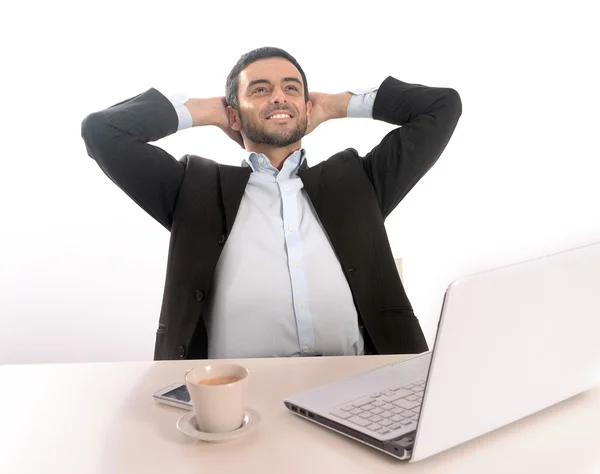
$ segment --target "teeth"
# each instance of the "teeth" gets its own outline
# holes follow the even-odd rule
[[[290,118],[290,116],[286,114],[275,114],[277,115],[273,115],[269,118]]]

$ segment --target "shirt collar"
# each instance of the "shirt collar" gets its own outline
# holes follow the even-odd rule
[[[253,172],[267,173],[280,178],[295,176],[298,170],[306,160],[306,152],[304,148],[302,148],[292,153],[285,161],[282,167],[281,172],[272,166],[267,156],[261,153],[251,152],[247,155],[242,163],[242,166],[250,166]]]

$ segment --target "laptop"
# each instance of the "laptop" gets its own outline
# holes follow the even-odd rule
[[[415,463],[551,406],[600,384],[600,242],[465,277],[455,281],[446,289],[433,350],[394,363],[284,398],[285,405],[292,413],[402,460]]]

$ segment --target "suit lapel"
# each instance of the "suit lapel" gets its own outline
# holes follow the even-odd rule
[[[319,204],[318,198],[322,171],[323,169],[322,162],[314,167],[309,168],[305,159],[298,171],[298,175],[301,179],[304,187],[313,205],[319,214],[318,202]]]
[[[251,171],[251,167],[244,167],[224,165],[219,165],[220,182],[221,186],[222,201],[224,206],[224,210],[226,222],[226,232],[228,237],[230,233],[238,211]]]

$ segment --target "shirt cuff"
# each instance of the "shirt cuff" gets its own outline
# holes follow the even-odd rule
[[[372,87],[370,88],[356,89],[348,91],[353,94],[348,104],[347,111],[347,117],[356,118],[373,118],[373,105],[378,91],[378,87]]]
[[[167,98],[172,104],[174,108],[178,118],[178,127],[177,131],[192,127],[193,122],[191,114],[187,108],[184,104],[188,99],[190,97],[184,93],[177,93],[175,94],[164,94]]]

